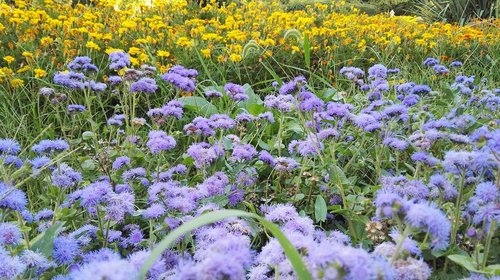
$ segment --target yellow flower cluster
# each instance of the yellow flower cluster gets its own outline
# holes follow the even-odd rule
[[[255,43],[260,51],[259,58],[301,56],[304,51],[302,38],[306,36],[310,42],[311,51],[320,61],[330,60],[345,61],[354,56],[361,57],[368,52],[401,54],[411,60],[412,53],[427,53],[432,50],[439,55],[446,54],[445,48],[449,49],[496,45],[500,43],[500,20],[480,22],[465,26],[442,23],[427,23],[416,17],[382,14],[371,16],[362,13],[353,7],[349,13],[337,13],[334,8],[346,2],[333,1],[331,5],[317,4],[307,6],[304,10],[286,11],[275,1],[248,1],[243,5],[231,4],[220,6],[213,0],[202,9],[185,0],[157,0],[147,5],[139,5],[120,10],[113,0],[93,0],[94,5],[77,5],[73,7],[61,4],[51,0],[37,1],[26,1],[16,0],[14,5],[0,4],[0,82],[6,78],[13,81],[21,68],[28,66],[20,73],[29,73],[32,77],[41,78],[52,70],[59,69],[76,55],[87,55],[102,58],[113,49],[121,49],[129,52],[133,66],[150,63],[165,70],[172,64],[187,60],[209,59],[216,63],[240,63],[246,58],[243,50],[249,42]],[[291,30],[296,30],[300,36],[285,36]],[[17,81],[10,84],[20,86],[21,82]]]

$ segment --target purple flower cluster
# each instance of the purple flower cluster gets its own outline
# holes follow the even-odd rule
[[[149,132],[148,136],[149,140],[146,144],[152,154],[158,154],[159,152],[173,149],[176,145],[176,141],[175,140],[172,136],[169,136],[163,131],[154,130]]]
[[[162,79],[170,83],[183,91],[188,92],[193,92],[196,87],[196,79],[195,79],[198,74],[197,70],[191,69],[187,69],[180,65],[176,65],[169,69],[162,77]]]

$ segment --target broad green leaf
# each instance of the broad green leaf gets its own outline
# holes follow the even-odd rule
[[[33,239],[32,242],[31,250],[40,252],[42,254],[47,257],[51,257],[54,245],[54,240],[63,229],[64,221],[60,223],[56,223],[40,234]]]
[[[188,97],[184,97],[178,98],[178,101],[184,104],[187,108],[191,108],[202,114],[203,116],[208,117],[209,117],[214,114],[217,114],[218,112],[216,107],[204,98],[196,96],[186,96]]]
[[[244,101],[238,102],[237,106],[240,108],[244,108],[248,111],[250,112],[251,108],[250,107],[251,105],[260,104],[258,105],[263,104],[263,102],[259,96],[255,94],[255,93],[249,84],[244,84],[243,87],[245,90],[245,92],[248,97],[248,99]]]
[[[324,199],[321,195],[317,195],[315,203],[315,218],[316,222],[322,222],[326,221],[327,211],[327,207],[326,203]]]
[[[469,256],[465,255],[449,255],[448,258],[454,262],[460,265],[470,271],[475,272],[483,272],[476,268],[476,264],[474,260]]]
[[[82,169],[86,171],[92,171],[96,169],[96,165],[95,161],[91,159],[84,160],[81,164]]]
[[[221,210],[203,214],[198,217],[183,224],[171,232],[151,251],[150,255],[144,263],[139,273],[138,278],[141,279],[146,279],[147,273],[158,257],[180,237],[200,227],[228,218],[232,217],[253,218],[259,221],[266,229],[270,231],[279,242],[295,270],[299,279],[309,280],[313,278],[303,262],[301,256],[295,248],[281,231],[278,226],[253,213],[251,213],[239,210]]]

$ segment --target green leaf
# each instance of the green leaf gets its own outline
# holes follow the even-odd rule
[[[236,217],[253,218],[259,221],[266,229],[270,231],[279,242],[295,270],[299,279],[312,280],[312,276],[303,262],[301,256],[295,248],[281,231],[278,226],[253,213],[251,213],[239,210],[221,210],[203,214],[198,217],[183,224],[171,232],[151,251],[150,255],[144,263],[139,272],[138,279],[146,279],[147,273],[158,257],[180,237],[188,233],[197,228],[231,217]]]
[[[250,112],[251,108],[249,107],[252,105],[259,104],[257,105],[263,104],[263,102],[259,96],[255,94],[255,93],[249,84],[244,84],[243,87],[245,90],[245,92],[248,97],[248,99],[244,101],[238,102],[237,106],[240,108],[244,108],[248,111]]]
[[[326,221],[327,210],[327,206],[325,201],[323,197],[321,195],[317,195],[315,203],[315,216],[316,222],[322,222]]]
[[[466,255],[449,255],[448,258],[454,262],[460,265],[470,271],[475,272],[483,272],[477,269],[476,268],[476,264],[475,262],[470,256]]]
[[[490,265],[485,268],[485,271],[488,273],[495,275],[500,275],[500,264],[492,264],[494,265]]]
[[[304,58],[306,66],[309,68],[311,64],[311,48],[309,39],[304,33],[303,40]]]
[[[81,164],[82,169],[86,171],[92,171],[96,169],[96,165],[94,160],[90,159],[84,160]]]
[[[216,107],[204,98],[195,96],[186,96],[188,97],[184,97],[178,98],[178,101],[182,103],[188,108],[190,108],[200,113],[205,117],[209,117],[214,114],[217,114],[218,112]]]
[[[31,250],[40,252],[42,254],[47,257],[51,257],[54,245],[54,240],[61,231],[63,230],[64,222],[56,223],[40,234],[33,239],[32,242]]]

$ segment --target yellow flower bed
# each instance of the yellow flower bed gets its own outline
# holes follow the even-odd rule
[[[274,1],[247,1],[245,5],[230,4],[220,7],[213,3],[203,8],[198,8],[184,0],[165,0],[153,1],[152,5],[139,5],[127,10],[119,10],[113,1],[101,0],[92,5],[78,5],[74,7],[59,4],[55,1],[45,0],[44,4],[38,6],[28,1],[15,1],[15,5],[0,4],[0,69],[0,79],[7,77],[12,80],[27,73],[38,78],[44,77],[51,69],[60,69],[65,62],[77,55],[104,57],[112,49],[123,49],[129,53],[135,66],[147,63],[165,69],[170,65],[188,60],[206,59],[218,63],[245,63],[244,47],[251,41],[259,46],[260,60],[272,57],[302,56],[304,51],[301,38],[284,35],[291,30],[297,30],[301,36],[307,36],[311,43],[311,52],[318,58],[315,62],[324,62],[329,60],[346,61],[353,57],[362,57],[366,53],[375,51],[382,53],[399,54],[411,60],[414,54],[423,55],[433,51],[439,55],[446,54],[443,50],[466,49],[476,46],[498,46],[500,39],[500,20],[474,23],[464,27],[443,23],[427,23],[416,17],[382,14],[371,16],[364,14],[353,7],[348,14],[334,12],[343,2],[333,2],[330,6],[319,4],[307,6],[305,10],[287,12]],[[27,65],[33,66],[25,71],[17,71]]]

